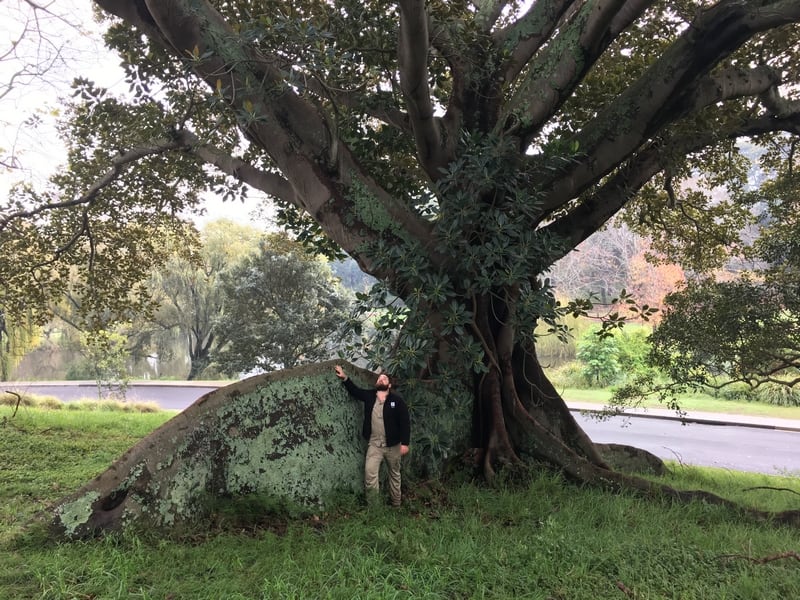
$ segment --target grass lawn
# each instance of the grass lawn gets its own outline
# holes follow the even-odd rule
[[[445,489],[420,482],[413,483],[403,509],[365,508],[357,498],[345,497],[331,510],[288,520],[266,514],[258,502],[239,502],[196,530],[180,533],[132,532],[82,542],[52,543],[21,526],[36,512],[105,469],[113,459],[172,415],[168,413],[132,414],[102,411],[63,411],[21,408],[12,419],[9,407],[0,407],[0,599],[216,599],[304,598],[551,599],[800,599],[800,559],[800,534],[796,529],[749,522],[730,510],[699,503],[684,505],[574,487],[553,474],[536,474],[525,485],[488,487],[466,482],[452,483]],[[666,481],[682,488],[705,488],[753,506],[782,511],[800,505],[800,483],[796,479],[675,466]]]
[[[779,406],[756,402],[745,402],[720,399],[701,394],[680,396],[679,400],[683,410],[691,411],[758,416],[800,420],[800,407]],[[558,390],[566,401],[586,402],[604,405],[610,401],[612,393],[610,389],[588,389],[569,388]],[[642,407],[653,408],[666,408],[655,399],[643,402]]]

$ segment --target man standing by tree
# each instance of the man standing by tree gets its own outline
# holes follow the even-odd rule
[[[378,376],[374,390],[360,388],[351,381],[338,364],[335,368],[336,374],[343,382],[351,396],[363,402],[365,407],[362,435],[368,442],[365,463],[365,485],[368,501],[376,496],[379,490],[379,473],[381,462],[385,459],[388,465],[390,494],[392,506],[399,507],[401,503],[401,457],[408,453],[410,436],[410,419],[408,409],[402,397],[391,390],[391,383],[387,374],[383,373]]]

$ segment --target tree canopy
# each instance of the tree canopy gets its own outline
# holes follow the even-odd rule
[[[159,248],[132,245],[131,239],[147,240],[144,227],[194,204],[200,188],[237,197],[251,187],[270,195],[279,205],[279,220],[306,242],[332,253],[340,248],[384,284],[375,299],[403,299],[390,321],[400,332],[374,360],[405,376],[407,386],[438,380],[446,404],[448,381],[470,381],[475,393],[473,441],[488,477],[500,466],[542,460],[583,481],[650,489],[648,484],[613,474],[571,416],[537,361],[535,327],[543,322],[558,334],[560,314],[583,311],[584,304],[560,305],[545,274],[550,266],[624,210],[629,224],[652,235],[660,251],[701,272],[728,261],[753,213],[737,191],[746,186],[749,164],[737,145],[743,138],[770,149],[763,157],[789,172],[800,119],[797,95],[800,4],[793,0],[656,1],[652,0],[562,0],[454,2],[402,0],[396,3],[305,0],[301,2],[95,0],[111,19],[107,41],[121,56],[133,97],[115,97],[84,80],[77,82],[69,169],[58,178],[58,196],[37,196],[36,209],[19,202],[0,217],[5,247],[24,247],[27,254],[3,261],[11,273],[26,267],[25,256],[54,257],[52,248],[66,248],[99,271],[104,253],[118,262]],[[58,286],[59,277],[47,275],[40,284]]]

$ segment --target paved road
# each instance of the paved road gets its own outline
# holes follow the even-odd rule
[[[152,382],[142,383],[138,382],[129,386],[125,394],[125,399],[130,402],[156,402],[161,408],[169,410],[183,410],[204,394],[217,389],[219,385],[209,382],[200,382],[189,384],[182,382]],[[53,396],[65,402],[83,399],[98,399],[98,390],[96,382],[86,381],[74,382],[0,382],[0,389],[46,396]]]
[[[720,415],[702,415],[701,422],[682,423],[668,418],[652,418],[657,411],[651,411],[646,419],[640,416],[620,417],[599,421],[576,411],[575,414],[590,437],[598,443],[621,443],[643,448],[662,458],[695,465],[710,466],[762,473],[800,475],[800,422],[785,421],[788,430],[776,430],[769,420],[754,418],[740,418],[750,426],[723,424],[737,418]],[[183,382],[134,383],[127,391],[126,398],[130,401],[155,401],[164,409],[182,410],[204,394],[217,388],[215,382],[197,382],[190,385]],[[63,382],[45,383],[0,383],[0,389],[54,396],[65,401],[97,397],[97,388],[93,382]],[[670,413],[663,411],[663,417],[668,417]]]
[[[577,414],[579,422],[593,441],[600,443],[622,443],[645,449],[662,458],[689,464],[771,474],[800,475],[800,432],[728,424],[722,423],[715,425],[654,418],[626,417],[615,417],[602,422],[588,416]]]

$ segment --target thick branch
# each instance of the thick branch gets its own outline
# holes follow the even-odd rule
[[[475,17],[475,22],[483,31],[487,32],[491,30],[495,23],[502,13],[504,9],[508,4],[508,0],[477,0],[475,3],[477,9]]]
[[[685,103],[689,106],[689,111],[693,112],[716,103],[742,97],[757,96],[766,92],[780,83],[780,74],[770,67],[761,66],[752,69],[730,68],[710,76],[700,79],[692,92],[687,94]]]
[[[558,237],[567,240],[567,248],[561,256],[557,255],[555,259],[561,258],[571,249],[597,231],[627,203],[649,180],[663,168],[659,151],[655,147],[641,153],[622,167],[589,198],[582,202],[565,216],[544,228]]]
[[[181,130],[175,135],[190,152],[205,162],[213,165],[226,174],[254,188],[295,206],[302,206],[295,197],[294,189],[286,179],[278,174],[261,170],[246,162],[208,144],[202,143],[196,135],[186,130]]]
[[[543,0],[532,3],[528,9],[515,23],[495,33],[493,42],[498,46],[513,50],[504,69],[503,79],[508,84],[513,83],[529,61],[549,38],[564,15],[573,4],[575,0]]]
[[[684,97],[683,103],[694,111],[725,101],[748,96],[757,96],[772,88],[777,82],[778,74],[768,67],[758,67],[750,70],[738,69],[727,69],[717,75],[704,78],[688,93]],[[589,186],[593,181],[584,173],[591,169],[592,162],[586,158],[577,169],[576,177],[562,179],[554,184],[542,209],[545,214],[564,205],[585,190],[580,185]],[[717,139],[713,134],[699,132],[687,152],[701,150],[700,141],[707,147]],[[734,135],[721,133],[720,138],[732,137]],[[743,130],[736,135],[747,135]],[[773,121],[772,126],[777,125],[778,121]]]
[[[662,145],[653,145],[627,162],[589,198],[579,204],[565,216],[544,227],[556,235],[568,240],[572,248],[597,231],[633,197],[653,176],[663,169],[662,152],[685,156],[703,149],[722,139],[735,139],[779,131],[800,135],[800,113],[796,113],[789,118],[779,119],[769,116],[760,116],[727,131],[713,132],[706,132],[662,150]]]
[[[358,259],[363,269],[375,275],[386,278],[392,273],[380,271],[359,253],[382,234],[365,224],[361,227],[353,226],[353,216],[358,214],[354,203],[363,200],[365,194],[371,196],[371,202],[387,214],[397,235],[425,243],[430,239],[430,225],[386,191],[365,172],[328,124],[324,115],[309,99],[299,96],[285,80],[285,74],[279,67],[286,62],[257,50],[235,32],[209,2],[201,0],[189,8],[176,1],[145,1],[133,9],[130,4],[121,0],[98,0],[99,5],[139,27],[156,43],[160,44],[189,67],[214,90],[219,90],[239,119],[240,128],[252,143],[267,153],[292,187],[297,206],[317,221],[328,236],[347,252]]]
[[[588,123],[572,141],[586,154],[586,159],[566,171],[553,172],[553,180],[567,181],[571,190],[558,190],[553,197],[564,200],[611,171],[650,137],[668,124],[686,115],[691,105],[686,100],[683,90],[695,88],[695,82],[758,32],[800,20],[800,3],[784,0],[772,3],[769,10],[736,0],[724,0],[698,15],[691,25],[642,76],[594,119]]]
[[[500,126],[518,127],[522,137],[527,140],[569,98],[597,60],[624,28],[639,16],[649,3],[639,0],[615,0],[610,2],[588,3],[573,15],[569,22],[562,25],[555,37],[548,42],[548,46],[538,54],[527,70],[527,76],[508,103],[504,118],[500,122]]]
[[[447,161],[442,151],[440,125],[434,114],[434,109],[430,94],[427,63],[429,48],[428,18],[426,13],[424,0],[401,0],[399,4],[400,8],[400,26],[398,54],[401,87],[408,106],[408,111],[414,133],[418,157],[423,167],[434,179],[438,177],[440,168],[446,166]]]

